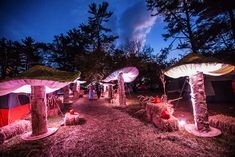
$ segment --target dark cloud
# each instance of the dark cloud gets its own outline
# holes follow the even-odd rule
[[[147,34],[151,31],[152,26],[154,25],[156,20],[156,16],[152,17],[149,11],[147,10],[146,5],[144,1],[137,1],[135,4],[125,10],[121,16],[120,20],[119,21],[120,37],[121,43],[125,43],[127,41],[137,41],[141,42],[142,46],[145,43]]]

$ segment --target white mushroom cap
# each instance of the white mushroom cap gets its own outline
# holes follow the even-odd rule
[[[207,75],[216,76],[218,76],[226,74],[231,72],[232,70],[233,72],[234,67],[228,64],[216,63],[201,63],[197,64],[193,63],[195,64],[187,64],[171,68],[172,69],[167,70],[164,74],[168,76],[173,78],[177,78],[181,77],[194,75],[198,73],[198,72],[202,72]]]
[[[77,80],[76,82],[80,84],[83,84],[87,82],[85,81]]]
[[[46,90],[46,94],[47,93],[53,92],[69,84],[78,78],[79,78],[80,73],[74,73],[62,71],[42,66],[36,66],[23,73],[21,77],[15,78],[13,78],[9,80],[3,80],[0,84],[0,96],[5,95],[11,93],[31,93],[31,86],[45,86]]]
[[[3,82],[0,83],[0,96],[3,95],[5,95],[11,93],[31,93],[31,86],[45,86],[46,88],[46,93],[50,93],[55,91],[69,84],[71,82],[58,82],[46,80],[42,80],[26,79],[21,79],[19,80],[14,80]]]
[[[218,76],[226,74],[231,72],[234,70],[234,66],[232,65],[226,64],[219,62],[218,62],[213,59],[209,58],[209,59],[203,56],[196,54],[189,54],[179,61],[179,63],[164,72],[164,74],[168,76],[173,78],[177,78],[187,76],[191,76],[197,74],[198,72],[202,72],[207,75]]]
[[[123,73],[124,82],[128,82],[127,83],[131,82],[135,80],[139,73],[138,69],[135,67],[127,67],[117,70],[109,75],[109,76],[104,79],[103,82],[109,82],[115,80],[119,79],[118,78],[118,75],[121,73]]]

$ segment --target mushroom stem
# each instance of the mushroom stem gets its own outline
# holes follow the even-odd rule
[[[78,99],[79,93],[78,89],[79,87],[79,83],[75,82],[77,83],[74,83],[73,90],[73,98],[74,100]]]
[[[124,82],[123,73],[120,73],[118,76],[118,87],[119,101],[119,105],[121,106],[125,106],[126,104],[126,98],[125,91]]]
[[[191,89],[191,99],[193,107],[193,111],[194,115],[195,126],[198,131],[208,131],[210,130],[209,126],[208,115],[207,107],[205,90],[204,83],[204,77],[202,72],[196,74],[195,75],[189,76],[189,82]]]
[[[32,95],[31,106],[32,124],[32,136],[35,136],[43,134],[47,132],[48,131],[47,126],[47,114],[46,97],[45,86],[31,86]]]
[[[112,99],[113,97],[113,86],[112,85],[108,85],[108,98]]]
[[[68,85],[63,88],[64,92],[64,98],[63,102],[65,103],[69,103],[69,85]]]

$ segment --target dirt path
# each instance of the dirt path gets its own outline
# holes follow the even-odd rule
[[[148,126],[145,125],[137,119],[133,118],[127,114],[106,106],[104,99],[99,100],[89,101],[85,98],[83,98],[74,103],[73,107],[86,121],[83,125],[71,126],[66,126],[60,127],[57,133],[45,139],[31,142],[22,141],[19,136],[16,137],[8,141],[2,146],[0,146],[0,156],[45,156],[55,156],[53,157],[66,156],[103,157],[120,157],[129,156],[127,157],[157,156],[226,156],[227,151],[224,150],[222,146],[215,144],[214,139],[197,138],[184,132],[164,133],[160,133],[150,125]]]

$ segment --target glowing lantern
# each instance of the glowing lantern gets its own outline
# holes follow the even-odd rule
[[[171,69],[166,70],[164,74],[168,76],[173,78],[177,78],[187,76],[189,76],[189,82],[191,89],[191,97],[193,108],[194,117],[195,125],[189,124],[185,126],[186,130],[198,136],[210,137],[215,136],[221,134],[220,130],[213,128],[209,126],[208,114],[206,101],[206,97],[204,83],[204,78],[203,74],[211,75],[214,76],[218,76],[226,74],[234,70],[234,66],[227,64],[222,63],[211,58],[207,58],[203,56],[197,54],[191,53],[180,60],[177,64],[170,68]]]

